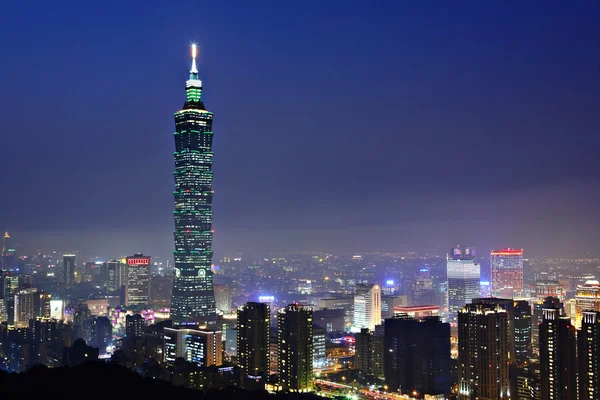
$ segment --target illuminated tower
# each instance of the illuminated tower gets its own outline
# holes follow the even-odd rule
[[[576,306],[575,322],[575,326],[577,329],[581,328],[581,324],[583,313],[586,311],[600,311],[600,282],[596,280],[587,280],[584,284],[577,287],[577,293],[575,297]]]
[[[125,284],[126,288],[125,293],[125,306],[146,305],[149,303],[149,273],[151,262],[151,257],[140,254],[135,254],[134,256],[126,257],[127,265],[127,275]]]
[[[249,389],[259,389],[264,390],[270,369],[269,361],[270,339],[270,309],[269,304],[263,303],[249,302],[237,309],[237,348],[238,364],[242,369],[244,374],[243,383],[244,388]]]
[[[492,294],[494,297],[513,298],[522,296],[523,292],[523,250],[506,249],[504,250],[493,250],[490,257]]]
[[[497,305],[489,304],[467,304],[458,312],[458,340],[459,356],[458,363],[459,385],[458,400],[472,400],[511,399],[509,380],[509,349],[508,340],[509,334],[508,313]]]
[[[541,397],[545,400],[577,400],[577,381],[576,334],[576,328],[571,324],[570,317],[562,316],[560,308],[543,308],[543,321],[539,327],[541,375]]]
[[[467,247],[464,251],[458,247],[452,249],[452,254],[447,256],[447,274],[448,290],[447,313],[447,322],[454,324],[457,322],[458,313],[465,304],[471,303],[472,299],[479,297],[480,287],[480,265],[475,261],[472,248]]]
[[[15,249],[10,248],[10,236],[7,231],[4,233],[2,244],[2,252],[0,255],[0,268],[7,269],[12,267],[15,260]]]
[[[174,217],[175,221],[174,242],[175,276],[173,286],[171,316],[174,323],[178,325],[195,325],[209,317],[214,316],[216,311],[211,267],[212,261],[212,199],[213,195],[212,184],[212,141],[213,137],[212,126],[213,113],[207,111],[201,99],[202,83],[198,78],[196,63],[197,47],[192,44],[192,66],[189,79],[186,83],[186,101],[182,109],[175,113],[175,187],[174,196],[175,204]]]
[[[312,390],[313,380],[313,312],[309,307],[295,304],[290,304],[278,313],[278,357],[279,383],[282,387],[284,391],[295,392],[308,392]]]
[[[600,398],[600,326],[600,313],[593,311],[584,311],[582,318],[582,326],[581,330],[577,332],[577,336],[578,346],[577,344],[579,371],[579,383],[579,400],[595,400]]]
[[[372,331],[375,331],[375,326],[381,324],[381,288],[378,284],[368,285],[360,284],[355,287],[354,304],[354,319],[353,324],[357,331],[359,331],[363,328],[367,328]]]

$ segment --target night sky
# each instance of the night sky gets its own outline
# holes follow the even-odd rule
[[[200,47],[199,67],[206,107],[214,113],[215,188],[214,207],[215,250],[218,258],[226,252],[308,250],[360,252],[416,250],[442,254],[453,244],[473,245],[485,253],[492,247],[524,247],[527,255],[556,255],[600,251],[600,3],[596,1],[334,1],[185,2],[3,2],[0,20],[0,158],[1,162],[0,229],[8,230],[24,249],[92,250],[109,257],[140,252],[163,256],[173,251],[173,114],[185,101],[184,88],[190,66],[189,45],[194,40]]]

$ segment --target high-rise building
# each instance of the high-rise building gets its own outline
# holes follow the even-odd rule
[[[492,309],[499,307],[508,312],[508,338],[509,360],[511,364],[523,365],[529,361],[531,344],[531,308],[529,304],[526,300],[510,299],[497,298],[493,297],[491,298],[485,298],[473,299],[472,304],[486,305]]]
[[[268,304],[264,303],[249,302],[237,309],[237,350],[238,364],[243,371],[244,377],[243,386],[250,389],[263,389],[268,378],[270,369],[269,362],[270,330],[270,308]]]
[[[434,305],[435,303],[433,288],[433,281],[431,277],[430,268],[419,268],[416,274],[412,289],[413,295],[413,305],[418,306],[423,306]]]
[[[37,290],[34,288],[27,288],[25,289],[20,289],[15,292],[14,299],[14,325],[18,328],[25,328],[29,326],[29,320],[35,318],[35,294]]]
[[[231,313],[232,294],[230,286],[224,285],[226,286],[214,286],[214,292],[215,302],[217,311],[223,314],[227,314]]]
[[[563,309],[563,304],[558,297],[546,297],[542,303],[538,304],[533,304],[532,319],[531,323],[532,351],[534,356],[539,356],[539,345],[540,331],[539,327],[543,321],[543,309],[548,308],[556,308]]]
[[[530,361],[531,353],[531,306],[527,300],[523,300],[515,299],[513,305],[513,312],[511,318],[511,329],[514,342],[514,358],[511,354],[511,359],[514,359],[515,363],[519,365],[523,365]]]
[[[507,249],[502,250],[493,250],[490,257],[491,273],[491,292],[494,297],[510,298],[521,297],[523,294],[523,250]]]
[[[38,291],[35,295],[35,308],[34,312],[36,317],[44,317],[49,318],[51,315],[51,301],[52,297],[50,293],[42,291]]]
[[[6,270],[10,269],[14,267],[16,262],[16,250],[10,247],[10,235],[6,231],[3,237],[2,248],[2,252],[0,255],[0,265],[1,269],[5,269]]]
[[[367,377],[373,377],[378,378],[384,375],[383,362],[383,346],[384,338],[380,336],[376,336],[367,328],[363,328],[360,333],[356,334],[355,339],[355,368],[363,375]]]
[[[321,328],[316,328],[313,323],[313,369],[325,367],[326,357],[326,330]]]
[[[562,286],[559,281],[549,280],[539,280],[534,282],[532,286],[530,292],[531,304],[540,304],[544,302],[547,297],[555,297],[564,300],[564,292]]]
[[[213,365],[218,366],[222,364],[222,355],[223,351],[222,342],[222,331],[203,330],[179,328],[170,328],[164,327],[164,347],[163,351],[166,363],[173,365],[176,359],[180,357],[201,367],[205,367]]]
[[[43,317],[37,317],[29,321],[29,329],[31,336],[32,340],[39,343],[51,342],[60,339],[62,335],[63,324],[55,319]]]
[[[81,303],[75,311],[73,318],[74,328],[75,332],[75,336],[82,339],[87,342],[91,342],[92,338],[92,327],[93,321],[92,314],[86,303]]]
[[[144,318],[139,314],[132,315],[126,315],[126,325],[125,323],[126,337],[128,338],[135,337],[139,338],[143,337],[145,326],[146,328],[146,322]]]
[[[92,328],[92,346],[99,348],[100,353],[102,354],[106,353],[107,346],[112,343],[112,324],[109,318],[104,316],[93,317]]]
[[[586,311],[582,313],[582,327],[577,333],[577,338],[578,344],[577,348],[578,356],[578,372],[579,400],[596,400],[600,399],[600,313],[593,311]]]
[[[417,392],[421,395],[425,394],[434,395],[446,395],[450,393],[452,382],[450,372],[450,324],[441,322],[439,317],[427,317],[422,320],[413,319],[403,314],[385,320],[383,362],[385,381],[391,391],[400,390],[405,393]]]
[[[202,85],[196,66],[196,49],[195,44],[192,48],[193,61],[189,79],[186,83],[186,101],[182,109],[175,113],[175,189],[174,193],[175,205],[174,217],[175,221],[174,240],[175,276],[173,286],[171,316],[176,325],[196,324],[207,317],[212,317],[216,313],[212,272],[212,204],[213,196],[212,183],[213,179],[212,168],[213,153],[212,148],[213,133],[212,128],[213,113],[207,111],[201,99]]]
[[[375,330],[375,326],[381,324],[381,288],[379,284],[369,285],[358,284],[355,288],[354,300],[353,325],[354,329],[359,331],[363,328],[367,328],[372,331]]]
[[[108,291],[117,291],[121,289],[121,287],[125,285],[126,279],[126,269],[125,264],[116,260],[112,260],[107,263],[108,283]]]
[[[382,320],[386,318],[390,318],[394,316],[396,308],[400,307],[404,307],[408,306],[409,302],[408,295],[404,294],[397,294],[395,295],[385,295],[381,296],[381,316]]]
[[[576,307],[575,326],[578,330],[581,326],[582,315],[584,311],[600,311],[600,282],[596,280],[587,280],[584,284],[577,287],[577,293],[575,297]]]
[[[516,385],[517,389],[516,396],[516,400],[542,400],[541,393],[541,367],[539,362],[535,361],[524,366],[518,370],[516,378]]]
[[[126,257],[127,267],[127,274],[125,296],[125,306],[146,305],[149,303],[149,272],[151,261],[151,257],[140,254],[133,255],[135,256]]]
[[[279,383],[282,387],[284,391],[297,392],[307,392],[312,390],[313,368],[313,322],[312,309],[305,306],[295,304],[291,304],[282,309],[278,314],[278,359]]]
[[[353,313],[354,307],[354,295],[345,295],[343,296],[339,296],[328,298],[320,299],[318,305],[319,309],[340,309],[344,310],[344,318],[345,330],[349,331],[352,326],[352,322],[354,317]]]
[[[560,308],[543,308],[543,321],[539,328],[540,342],[541,386],[541,397],[545,400],[577,400],[577,384],[576,337],[575,328],[568,317],[562,316]]]
[[[447,256],[447,276],[448,288],[447,321],[456,325],[458,312],[466,304],[471,303],[472,299],[479,297],[480,289],[480,266],[474,259],[474,252],[468,248],[463,251],[457,246],[451,250],[451,254]]]
[[[508,312],[496,305],[486,304],[467,304],[458,312],[458,400],[473,400],[510,399],[509,366],[509,341]]]
[[[75,260],[76,256],[73,254],[64,254],[63,257],[63,267],[62,282],[67,286],[72,286],[75,282]]]

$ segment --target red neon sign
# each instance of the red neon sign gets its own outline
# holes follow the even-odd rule
[[[494,249],[491,253],[491,255],[523,255],[523,249],[515,250],[517,249],[503,249],[505,250],[500,250],[494,251]]]
[[[127,261],[128,265],[149,265],[150,260],[147,258],[128,258]]]

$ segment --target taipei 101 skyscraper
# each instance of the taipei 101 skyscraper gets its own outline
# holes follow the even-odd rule
[[[196,325],[215,315],[215,305],[212,270],[212,200],[213,196],[212,183],[213,179],[212,166],[213,155],[212,148],[213,133],[212,128],[213,113],[207,111],[201,99],[202,83],[199,79],[196,65],[197,47],[192,45],[192,65],[189,78],[186,83],[186,101],[181,110],[175,112],[175,150],[174,154],[175,168],[174,176],[175,182],[174,198],[175,202],[174,218],[175,222],[174,239],[175,243],[174,258],[175,273],[172,296],[171,318],[176,326]]]

